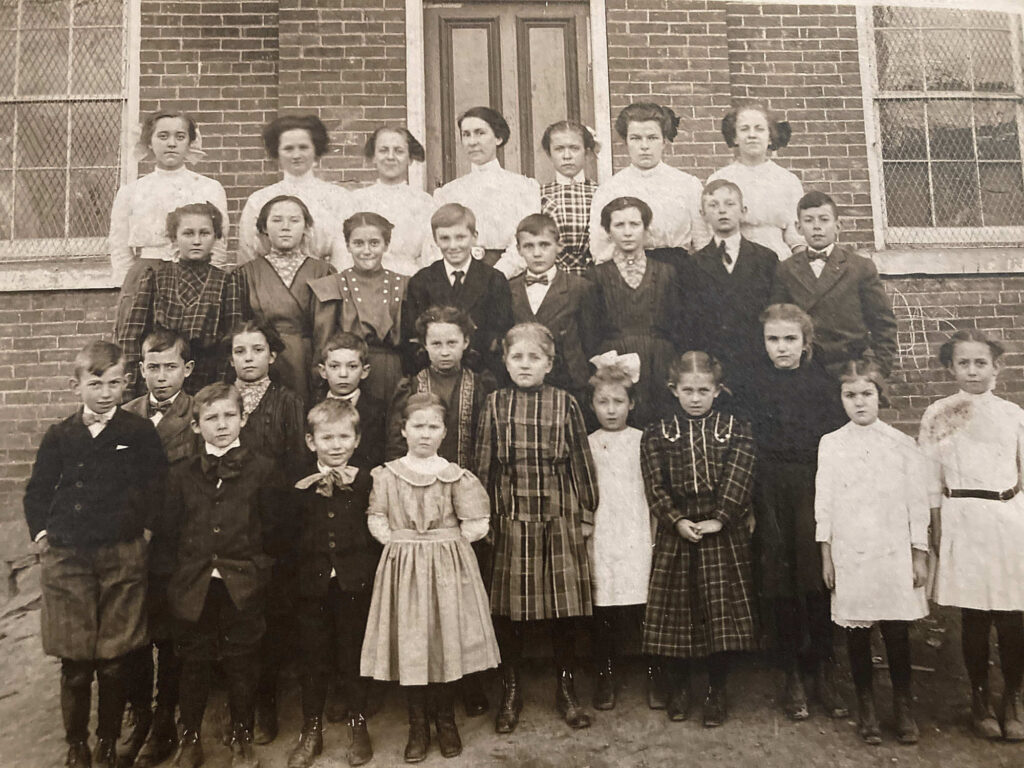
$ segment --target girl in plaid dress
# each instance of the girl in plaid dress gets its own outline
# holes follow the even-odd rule
[[[557,259],[558,267],[567,273],[584,275],[593,263],[589,248],[589,226],[591,207],[597,184],[586,179],[584,165],[597,151],[597,143],[589,129],[576,121],[564,120],[549,125],[542,136],[541,146],[548,155],[555,170],[555,181],[541,185],[541,212],[550,216],[557,224],[562,250]]]
[[[755,458],[751,428],[746,422],[714,409],[714,400],[721,391],[721,365],[707,353],[690,351],[673,361],[669,370],[669,388],[678,402],[674,412],[646,428],[641,444],[641,465],[650,509],[658,522],[656,533],[642,648],[644,653],[664,657],[663,667],[668,670],[668,717],[675,722],[688,717],[690,658],[707,657],[709,684],[703,710],[704,727],[716,727],[726,720],[726,686],[729,652],[751,650],[756,646],[752,602],[752,558],[747,520],[750,516]]]
[[[514,326],[504,338],[504,360],[514,386],[490,394],[478,438],[477,471],[491,498],[494,546],[490,601],[501,652],[504,694],[496,720],[497,733],[510,733],[515,729],[522,706],[517,670],[522,651],[524,622],[549,621],[557,669],[556,708],[571,728],[588,728],[591,721],[580,705],[574,689],[573,668],[576,635],[575,618],[592,614],[590,575],[584,536],[589,535],[598,499],[596,476],[580,406],[567,392],[544,384],[544,377],[551,370],[556,346],[549,330],[538,323],[525,323]]]

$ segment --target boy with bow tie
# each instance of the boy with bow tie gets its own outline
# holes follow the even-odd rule
[[[179,704],[183,729],[175,766],[193,768],[203,763],[200,729],[209,692],[212,662],[220,658],[225,673],[232,726],[232,768],[254,768],[259,765],[252,748],[256,685],[260,663],[259,646],[265,630],[265,589],[273,562],[270,545],[281,538],[274,534],[274,513],[283,507],[279,474],[271,459],[242,446],[238,438],[245,419],[240,392],[227,383],[215,383],[200,390],[193,398],[193,430],[203,438],[201,454],[172,468],[168,497],[168,517],[177,541],[177,561],[167,592],[175,623],[176,648],[181,664]]]
[[[132,726],[122,758],[136,768],[145,768],[159,764],[172,755],[177,747],[177,729],[175,719],[178,695],[178,666],[171,634],[171,617],[167,601],[167,586],[174,563],[173,547],[166,537],[157,535],[150,543],[147,611],[151,642],[132,654],[128,693]],[[192,429],[192,398],[182,389],[194,366],[188,341],[178,333],[159,327],[143,340],[140,373],[148,393],[124,405],[125,410],[148,419],[156,428],[169,464],[173,466],[196,455],[201,444]],[[157,682],[156,712],[152,711],[154,675]],[[157,648],[157,665],[153,658],[153,647]]]
[[[68,746],[66,766],[114,766],[126,695],[126,655],[148,643],[145,603],[147,541],[160,520],[167,465],[156,429],[146,419],[118,408],[126,383],[122,350],[114,344],[96,340],[85,347],[75,358],[75,377],[70,381],[83,406],[75,414],[49,428],[42,440],[25,493],[24,509],[31,539],[37,544],[41,566],[42,619],[41,628],[43,651],[61,659],[61,707]],[[92,757],[87,746],[92,676],[98,681],[98,740]]]
[[[296,483],[288,506],[298,526],[298,617],[304,669],[301,677],[303,721],[300,737],[287,762],[291,768],[308,768],[323,749],[323,717],[333,656],[339,674],[350,727],[350,743],[347,754],[349,765],[361,765],[372,759],[373,751],[366,723],[367,681],[359,676],[360,653],[369,610],[374,575],[381,549],[368,530],[367,511],[372,481],[369,470],[348,465],[360,441],[360,414],[348,400],[330,397],[312,408],[307,418],[306,444],[316,457],[316,471]]]

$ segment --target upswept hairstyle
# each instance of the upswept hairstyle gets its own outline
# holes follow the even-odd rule
[[[190,203],[179,207],[167,214],[165,225],[165,233],[172,242],[176,239],[178,227],[182,218],[187,215],[200,215],[208,217],[211,221],[213,231],[216,239],[223,239],[223,213],[212,203],[207,201],[200,203]]]
[[[156,122],[164,118],[178,118],[186,121],[189,143],[195,142],[198,135],[197,123],[192,116],[183,110],[161,109],[146,116],[141,126],[140,143],[148,147],[152,140]]]
[[[634,102],[620,112],[615,121],[615,130],[622,140],[626,142],[630,122],[656,122],[660,127],[663,138],[672,143],[677,135],[680,119],[671,108],[662,106],[652,102]]]
[[[508,123],[500,113],[490,107],[478,106],[467,110],[457,117],[457,122],[460,132],[463,121],[467,118],[477,118],[488,124],[498,141],[498,147],[504,146],[510,138],[511,133]]]
[[[368,137],[364,145],[363,154],[366,159],[371,159],[375,156],[377,138],[383,133],[391,132],[403,136],[406,142],[410,159],[419,162],[425,162],[425,148],[405,126],[381,126],[374,130]]]
[[[328,150],[330,141],[328,132],[325,125],[315,114],[305,115],[286,115],[277,118],[265,126],[262,132],[263,142],[269,158],[278,160],[280,139],[281,135],[290,130],[305,130],[309,134],[317,158],[322,157]]]
[[[553,134],[563,132],[572,132],[577,133],[581,138],[586,152],[592,152],[596,151],[597,143],[589,128],[577,121],[571,120],[563,120],[551,124],[545,130],[541,139],[541,146],[545,153],[550,154],[550,150],[551,138]]]
[[[600,218],[600,222],[602,227],[606,232],[610,229],[612,213],[633,208],[637,209],[640,213],[643,224],[645,229],[649,228],[653,218],[653,212],[649,205],[644,201],[636,197],[624,196],[613,199],[602,208]]]
[[[744,111],[757,111],[763,115],[768,125],[769,133],[769,142],[768,149],[772,151],[786,147],[792,135],[792,130],[788,122],[778,120],[774,114],[761,102],[744,102],[729,110],[723,118],[721,124],[721,132],[728,146],[734,149],[737,145],[736,138],[737,122],[739,114]]]

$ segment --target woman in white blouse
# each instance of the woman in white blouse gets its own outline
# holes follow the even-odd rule
[[[436,208],[434,200],[428,192],[409,186],[409,169],[412,162],[424,162],[425,149],[406,127],[379,127],[369,137],[364,148],[364,156],[372,161],[377,173],[377,181],[369,186],[353,191],[353,209],[358,212],[372,212],[384,217],[394,225],[388,250],[382,262],[383,268],[405,275],[410,276],[433,260],[430,219]]]
[[[735,151],[735,161],[712,174],[707,181],[726,179],[740,187],[746,209],[741,228],[744,237],[772,249],[784,260],[794,252],[806,247],[806,242],[796,229],[797,205],[804,192],[801,182],[793,173],[776,164],[771,158],[772,153],[786,146],[791,136],[789,122],[778,121],[762,104],[743,104],[727,113],[722,121],[721,130],[726,142]]]
[[[611,258],[614,248],[600,221],[601,210],[612,200],[619,197],[634,197],[644,201],[652,210],[653,216],[645,245],[648,257],[676,265],[687,253],[700,249],[711,238],[700,213],[702,185],[696,177],[662,162],[665,149],[677,136],[679,119],[671,109],[654,103],[636,102],[623,109],[616,119],[615,130],[626,145],[631,164],[619,171],[599,186],[592,203],[590,222],[590,249],[596,264]]]
[[[477,245],[484,249],[483,260],[510,277],[525,270],[525,264],[515,248],[515,233],[518,224],[526,215],[541,212],[540,187],[536,180],[503,169],[497,159],[497,150],[506,144],[510,136],[510,128],[502,115],[489,107],[473,107],[458,117],[461,143],[471,164],[470,173],[449,182],[435,191],[434,198],[438,206],[449,203],[459,203],[473,210],[477,223]]]
[[[204,157],[197,125],[192,116],[180,111],[158,110],[145,118],[135,153],[137,160],[155,160],[154,170],[119,189],[112,206],[108,244],[114,283],[122,286],[118,302],[116,328],[120,329],[133,300],[138,282],[148,266],[157,261],[172,261],[175,257],[175,247],[167,236],[167,214],[186,204],[210,202],[220,210],[223,218],[222,236],[213,247],[212,264],[221,267],[227,262],[226,251],[228,216],[225,190],[219,182],[188,169],[186,163]]]
[[[287,195],[297,197],[306,205],[316,224],[314,233],[307,233],[311,257],[329,261],[339,270],[352,266],[341,233],[341,224],[352,212],[351,193],[341,186],[319,179],[313,169],[329,148],[329,137],[326,127],[315,115],[289,116],[276,118],[263,129],[263,140],[268,156],[278,161],[283,177],[281,181],[253,192],[245,203],[239,222],[237,265],[242,265],[265,253],[265,247],[258,237],[256,219],[264,204],[276,196]]]

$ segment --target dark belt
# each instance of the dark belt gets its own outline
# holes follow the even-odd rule
[[[1021,491],[1021,485],[1019,481],[1014,487],[1003,491],[995,491],[975,489],[952,489],[946,488],[942,491],[946,497],[953,498],[976,498],[997,501],[1006,501],[1015,497]]]

